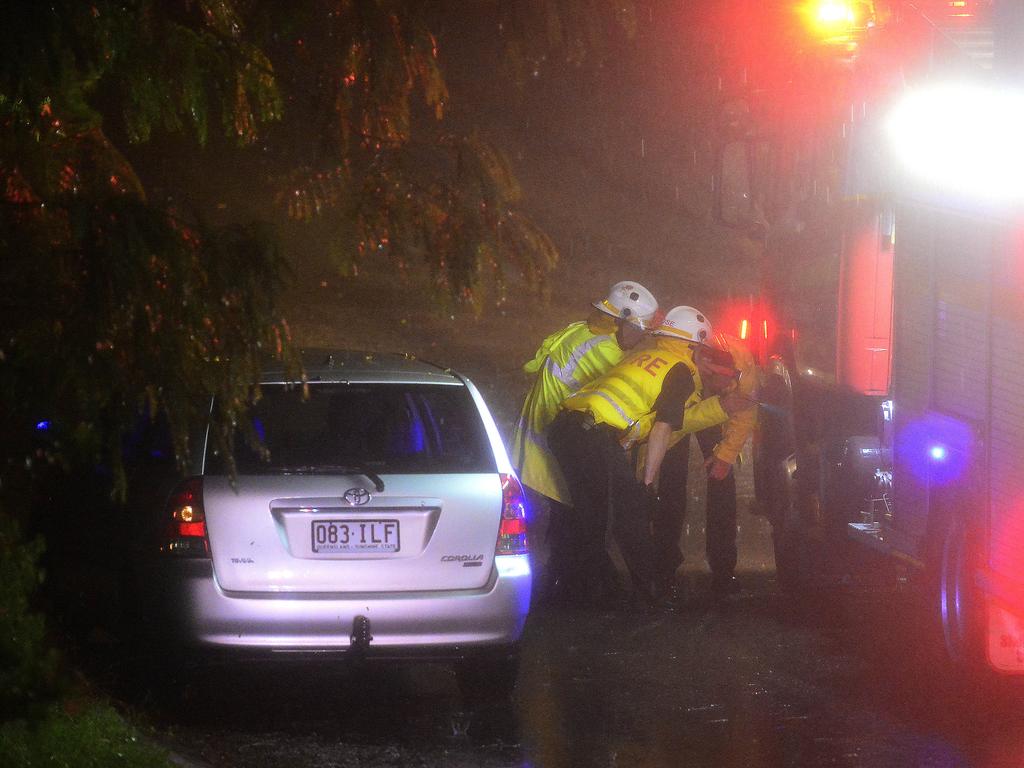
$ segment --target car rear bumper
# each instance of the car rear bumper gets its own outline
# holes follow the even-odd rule
[[[531,574],[528,556],[498,556],[487,584],[480,589],[440,592],[321,594],[249,593],[227,592],[218,587],[210,560],[164,560],[149,583],[158,590],[154,597],[171,639],[181,644],[216,649],[258,652],[343,652],[355,650],[374,656],[423,656],[449,657],[477,647],[512,646],[519,640],[529,607]],[[358,616],[368,621],[368,643],[353,645],[352,639]]]

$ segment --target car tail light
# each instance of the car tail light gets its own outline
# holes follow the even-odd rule
[[[190,557],[209,557],[210,552],[202,496],[202,481],[196,477],[181,483],[174,491],[168,500],[165,515],[167,522],[161,550],[172,555]]]
[[[510,474],[499,474],[502,485],[502,512],[495,553],[497,555],[524,554],[528,553],[527,528],[527,517],[525,496],[521,484],[515,476]]]

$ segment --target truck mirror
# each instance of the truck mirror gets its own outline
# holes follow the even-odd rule
[[[716,217],[721,224],[744,231],[749,236],[763,240],[767,230],[767,223],[754,195],[753,169],[757,147],[747,140],[735,140],[722,145],[718,165],[714,199]]]
[[[743,227],[750,218],[752,204],[749,168],[749,155],[747,141],[734,141],[723,145],[720,157],[716,200],[719,220],[729,227]]]

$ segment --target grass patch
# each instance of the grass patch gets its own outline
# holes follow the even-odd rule
[[[13,720],[0,725],[0,755],[5,768],[103,768],[122,766],[133,768],[169,768],[172,764],[167,753],[144,738],[110,706],[90,701],[73,714],[60,706],[53,706],[44,718],[37,721]]]

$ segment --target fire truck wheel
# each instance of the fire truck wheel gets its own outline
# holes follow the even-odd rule
[[[1024,676],[1002,674],[994,670],[988,660],[986,615],[984,596],[974,577],[983,556],[982,531],[968,518],[950,515],[937,528],[927,572],[930,584],[927,605],[934,629],[931,648],[938,663],[945,662],[945,679],[971,708],[988,707],[1006,708],[1010,711],[1019,711],[1024,702]]]
[[[943,646],[949,659],[959,665],[970,667],[977,665],[981,660],[978,634],[980,627],[978,620],[979,603],[976,588],[971,579],[973,549],[969,526],[962,518],[952,516],[945,526],[934,587],[933,602],[937,610],[937,615]]]

